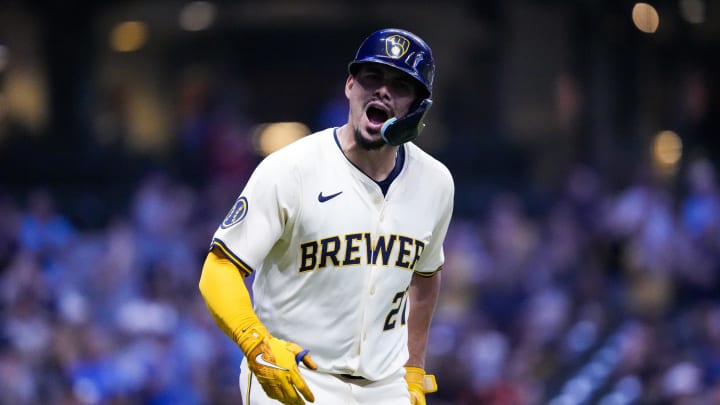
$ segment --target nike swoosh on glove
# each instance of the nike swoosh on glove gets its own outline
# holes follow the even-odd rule
[[[317,366],[308,353],[308,350],[304,350],[297,344],[273,337],[255,329],[252,329],[246,333],[246,338],[242,340],[241,347],[246,355],[249,367],[269,397],[277,400],[286,405],[305,405],[303,398],[309,402],[314,402],[314,396],[299,372],[297,365],[302,361],[304,365],[313,370],[317,369]]]

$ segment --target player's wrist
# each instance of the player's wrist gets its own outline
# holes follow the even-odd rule
[[[409,366],[405,366],[406,373],[405,376],[406,381],[410,384],[417,384],[422,387],[424,375],[425,375],[425,371],[422,367]]]
[[[427,374],[423,368],[414,366],[405,366],[406,373],[405,375],[405,379],[411,391],[414,390],[420,393],[426,394],[436,392],[437,390],[437,385],[435,376],[431,374]]]
[[[237,342],[240,348],[247,357],[259,346],[265,341],[272,337],[265,327],[260,324],[256,324],[244,328],[237,336]]]

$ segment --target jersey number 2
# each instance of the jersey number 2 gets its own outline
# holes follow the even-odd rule
[[[388,330],[392,329],[396,327],[397,315],[399,311],[401,314],[400,319],[401,325],[406,325],[407,290],[396,293],[392,301],[393,306],[386,317],[384,325],[383,330]]]

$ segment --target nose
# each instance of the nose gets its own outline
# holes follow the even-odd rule
[[[374,93],[375,96],[382,99],[391,99],[390,84],[387,80],[382,80],[375,90]]]

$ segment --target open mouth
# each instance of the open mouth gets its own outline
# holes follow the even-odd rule
[[[381,108],[377,106],[369,106],[366,111],[367,117],[370,123],[377,125],[379,124],[383,124],[386,120],[390,118],[388,112]]]

